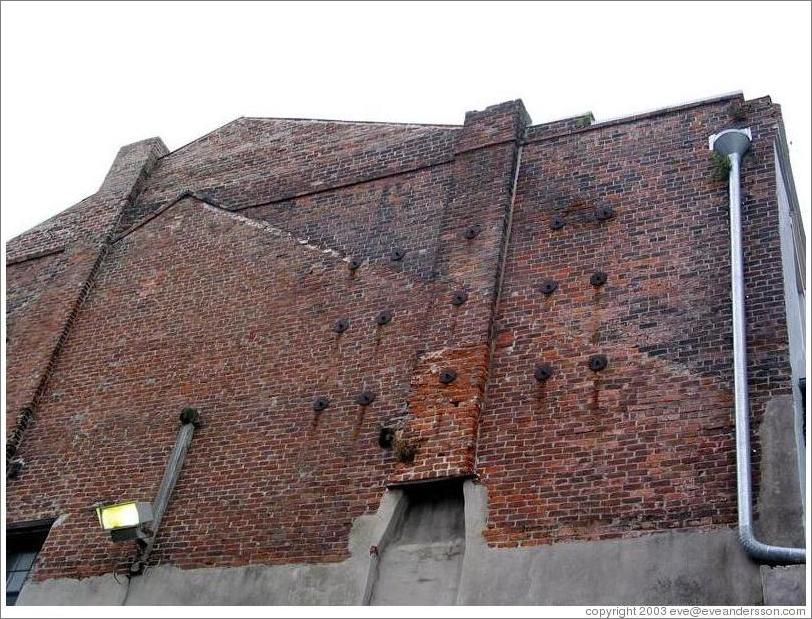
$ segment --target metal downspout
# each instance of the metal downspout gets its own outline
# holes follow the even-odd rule
[[[729,175],[731,271],[734,360],[735,409],[739,537],[742,545],[749,556],[760,561],[778,563],[805,563],[805,549],[775,546],[764,543],[755,538],[753,528],[751,471],[748,386],[747,375],[746,329],[741,222],[740,169],[741,157],[749,148],[752,137],[749,129],[730,129],[710,137],[710,145],[714,151],[728,157],[731,165]]]

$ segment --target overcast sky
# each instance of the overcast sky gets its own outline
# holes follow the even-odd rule
[[[739,90],[749,99],[769,95],[782,106],[799,197],[809,231],[810,177],[810,53],[810,4],[770,2],[673,4],[549,3],[350,4],[172,3],[2,3],[2,239],[7,240],[96,191],[121,144],[159,135],[172,150],[241,115],[461,124],[466,111],[521,97],[536,124],[592,110],[598,121]]]

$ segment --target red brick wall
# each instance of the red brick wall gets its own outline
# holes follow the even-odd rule
[[[476,423],[484,387],[487,332],[493,304],[494,280],[507,209],[517,131],[496,134],[506,145],[481,145],[480,134],[488,125],[481,120],[466,138],[474,150],[456,155],[458,161],[320,192],[291,201],[284,218],[273,205],[234,215],[191,198],[182,200],[114,242],[103,263],[19,451],[26,464],[18,479],[11,480],[8,508],[15,522],[66,513],[67,519],[52,531],[42,553],[36,577],[92,575],[120,567],[133,556],[130,546],[112,544],[94,523],[93,503],[127,497],[150,500],[155,492],[184,406],[199,406],[206,424],[197,432],[160,535],[154,559],[183,567],[344,559],[352,519],[375,510],[384,486],[397,467],[391,452],[377,443],[380,426],[404,426],[420,416],[422,405],[410,390],[416,365],[434,348],[476,342],[474,365],[459,363],[459,386],[471,384],[477,399],[454,412],[465,424],[454,440],[437,441],[420,448],[420,463],[430,463],[421,478],[472,473]],[[371,406],[361,408],[354,399],[365,388],[377,394]],[[470,299],[461,307],[451,305],[451,291],[466,289]],[[467,241],[461,232],[472,222],[483,226],[478,238]],[[339,316],[350,320],[350,329],[338,336],[330,328]],[[385,308],[393,311],[392,323],[377,327],[374,317]],[[316,416],[312,400],[323,394],[332,404]],[[366,261],[354,274],[346,266],[350,254]],[[389,250],[399,247],[409,250],[402,261],[390,261]],[[442,386],[434,381],[422,391],[427,398]],[[128,211],[139,211],[143,196]],[[446,428],[432,425],[436,437]]]
[[[499,335],[479,440],[477,468],[489,492],[488,542],[498,546],[632,535],[646,530],[732,524],[736,515],[727,184],[711,180],[707,137],[731,125],[725,101],[529,143],[524,150],[497,326]],[[752,406],[756,428],[767,398],[790,390],[772,154],[776,108],[761,100],[752,102],[746,124],[754,129],[754,149],[742,166]],[[552,363],[553,377],[540,384],[532,377],[535,364]],[[608,355],[607,370],[595,374],[587,366],[589,355]],[[601,222],[593,217],[596,207],[614,208],[615,218]],[[609,281],[598,289],[589,284],[592,272],[606,271]],[[548,296],[539,289],[544,280],[556,280],[559,288]],[[549,224],[556,214],[565,218],[565,227],[554,231]]]
[[[434,273],[440,228],[451,188],[451,166],[438,165],[418,171],[349,186],[340,190],[326,191],[278,203],[241,210],[241,214],[287,230],[299,237],[334,248],[342,254],[389,265],[393,269],[412,273],[424,280],[432,279]],[[405,255],[399,262],[389,259],[394,249],[405,250]]]
[[[479,113],[469,113],[457,143],[458,153],[452,170],[453,185],[448,207],[444,214],[435,270],[452,290],[467,293],[467,301],[457,309],[451,306],[448,294],[432,312],[423,336],[426,355],[419,360],[414,372],[406,431],[409,437],[420,442],[420,448],[413,463],[408,466],[400,465],[389,480],[395,484],[451,476],[470,476],[474,474],[476,438],[486,385],[493,315],[500,267],[512,205],[513,181],[518,152],[518,141],[528,120],[524,108],[513,104],[503,104]],[[439,382],[439,373],[451,369],[459,377],[452,383],[444,385]],[[472,226],[479,230],[473,239],[466,238],[465,230]]]
[[[204,191],[225,207],[238,209],[269,202],[281,202],[297,196],[394,174],[452,160],[454,135],[460,128],[445,126],[384,124],[249,118],[241,118],[163,157],[138,202],[124,214],[120,229],[125,229],[145,215],[153,212],[185,190]]]
[[[160,139],[151,139],[122,147],[97,193],[10,242],[7,248],[7,385],[6,398],[7,460],[15,455],[17,447],[45,389],[54,363],[69,334],[72,323],[90,287],[112,233],[123,211],[130,206],[159,157],[167,152]]]
[[[567,120],[530,129],[521,103],[511,102],[469,114],[461,128],[241,119],[157,161],[152,175],[117,164],[104,186],[117,185],[119,198],[90,208],[125,234],[108,248],[61,350],[38,344],[33,329],[62,319],[50,300],[72,285],[62,266],[81,246],[76,224],[51,226],[66,231],[65,253],[20,263],[9,270],[10,399],[39,383],[43,395],[17,452],[26,465],[8,487],[8,522],[67,515],[49,536],[37,565],[37,577],[88,576],[121,567],[135,555],[133,546],[111,543],[95,524],[92,506],[99,501],[154,498],[185,405],[200,408],[203,418],[160,532],[154,560],[184,567],[342,560],[353,518],[374,511],[386,484],[478,474],[489,495],[488,543],[499,546],[638,534],[663,528],[729,525],[735,521],[726,185],[711,180],[706,138],[730,124],[725,100],[586,128]],[[759,99],[748,106],[756,147],[743,166],[752,402],[756,420],[768,397],[789,391],[772,152],[778,108]],[[401,463],[376,443],[381,425],[400,428],[419,445],[413,463]],[[26,368],[25,347],[40,348],[56,363],[44,383],[41,360]],[[585,367],[589,354],[607,354],[610,366],[597,375]],[[551,362],[555,374],[543,385],[532,378],[536,362]],[[49,239],[18,238],[18,253],[41,250]],[[204,191],[217,207],[189,197],[165,208],[185,190]],[[597,268],[608,272],[608,283],[596,291],[588,279]],[[375,402],[364,408],[353,401],[364,388],[376,392]],[[598,206],[612,206],[615,218],[597,223],[592,215]],[[327,410],[314,414],[311,400],[320,394],[331,399]],[[340,316],[350,320],[350,329],[338,336],[330,328]],[[392,323],[377,327],[374,317],[385,308],[393,311]],[[442,369],[456,370],[457,380],[444,386],[438,379]],[[538,290],[545,278],[559,282],[550,297]],[[350,255],[365,261],[354,274],[346,267]],[[556,213],[567,220],[560,231],[548,227]],[[462,306],[450,303],[456,290],[468,294]],[[524,135],[517,189],[513,195],[515,169]],[[402,261],[389,260],[395,247],[408,251]],[[479,227],[474,239],[463,237],[467,226]]]
[[[44,371],[48,364],[80,288],[87,274],[85,266],[95,258],[94,254],[80,250],[69,253],[62,251],[39,258],[7,265],[7,331],[6,362],[8,367],[6,389],[6,430],[12,433],[20,412],[30,406],[34,399]]]
[[[196,435],[161,532],[156,559],[186,566],[256,562],[325,561],[344,557],[352,519],[375,508],[393,460],[377,444],[378,426],[400,411],[406,399],[427,296],[423,285],[386,267],[365,266],[352,276],[345,262],[187,199],[114,245],[57,366],[46,398],[20,449],[27,467],[8,495],[9,512],[17,519],[32,519],[56,511],[70,514],[65,524],[54,529],[44,549],[41,577],[58,574],[87,575],[111,569],[131,555],[131,548],[109,542],[94,523],[93,502],[125,497],[152,500],[178,427],[177,414],[186,405],[199,406],[206,424]],[[353,398],[365,388],[378,394],[370,407],[358,407]],[[395,310],[391,324],[377,327],[373,317],[385,307]],[[327,395],[332,405],[317,416],[311,406],[316,395]],[[340,336],[330,331],[334,319],[348,317],[351,328]]]

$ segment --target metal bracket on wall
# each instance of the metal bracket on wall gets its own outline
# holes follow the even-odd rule
[[[449,384],[457,378],[457,374],[455,370],[451,369],[445,369],[440,372],[439,377],[439,381],[443,384]]]
[[[468,297],[467,293],[462,290],[453,293],[451,299],[451,304],[457,307],[461,306],[463,304],[467,301]]]
[[[141,549],[137,557],[130,566],[129,570],[131,577],[142,573],[146,565],[155,543],[160,525],[183,465],[195,429],[202,425],[199,413],[195,408],[184,408],[180,415],[181,426],[164,472],[153,507],[154,517],[151,526],[151,533],[147,539],[139,542]]]
[[[599,354],[590,356],[588,363],[589,369],[594,372],[598,372],[604,370],[608,364],[608,360],[606,356],[602,354]]]
[[[392,319],[393,314],[391,310],[383,310],[377,314],[376,318],[376,322],[379,326],[383,326],[389,323]]]
[[[394,248],[390,253],[390,260],[394,262],[400,261],[404,258],[406,254],[406,250],[399,248]]]
[[[357,396],[355,400],[358,405],[363,406],[367,406],[371,404],[375,400],[376,396],[375,392],[367,391],[363,391]]]
[[[595,214],[595,219],[598,221],[606,221],[611,219],[614,217],[614,213],[613,209],[609,206],[601,206],[596,209]]]

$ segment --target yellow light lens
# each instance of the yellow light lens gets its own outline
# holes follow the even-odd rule
[[[137,505],[135,501],[128,502],[98,507],[97,510],[99,521],[103,529],[108,530],[124,527],[131,527],[139,525],[139,515]]]

